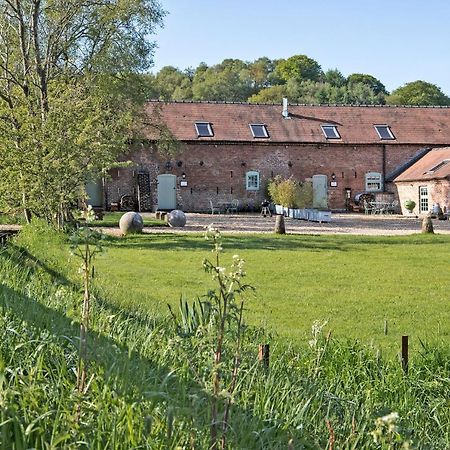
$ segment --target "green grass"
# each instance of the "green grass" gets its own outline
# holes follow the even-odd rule
[[[404,237],[309,236],[295,236],[235,235],[225,237],[224,246],[228,258],[237,253],[246,260],[247,282],[256,287],[256,296],[249,299],[247,317],[251,324],[263,326],[284,338],[298,343],[308,337],[313,320],[328,320],[328,328],[339,338],[357,339],[386,348],[397,348],[401,334],[409,334],[417,344],[419,338],[449,337],[450,333],[450,311],[448,304],[450,285],[450,237],[417,235]],[[203,273],[200,261],[209,254],[208,245],[201,236],[183,235],[145,235],[109,240],[106,251],[97,261],[99,280],[111,302],[128,309],[139,309],[162,314],[166,313],[166,302],[176,306],[180,295],[193,299],[207,290],[210,285],[209,280]],[[388,335],[384,335],[384,320],[388,323]]]
[[[0,213],[0,225],[23,224],[21,225],[23,225],[25,221],[22,215],[14,215],[4,214]]]
[[[101,220],[96,220],[89,225],[92,227],[118,227],[120,218],[123,216],[124,212],[106,212]],[[145,227],[168,226],[166,222],[161,220],[153,219],[155,218],[143,217]]]
[[[75,392],[78,324],[81,295],[76,261],[68,257],[66,237],[36,225],[25,229],[15,242],[0,251],[0,449],[123,449],[136,448],[149,449],[208,448],[209,418],[208,370],[203,385],[196,384],[189,367],[200,355],[182,353],[184,336],[176,334],[172,323],[144,313],[152,309],[165,314],[164,301],[177,302],[180,291],[199,294],[210,285],[200,266],[203,257],[211,255],[208,245],[202,238],[194,236],[136,236],[106,241],[107,251],[97,262],[97,279],[105,286],[95,296],[90,327],[90,383],[88,391],[82,398]],[[244,341],[240,373],[230,421],[229,449],[281,449],[293,437],[296,449],[329,449],[327,419],[335,434],[335,448],[359,450],[401,448],[401,439],[412,439],[415,449],[450,449],[450,406],[448,402],[450,350],[443,317],[441,334],[434,339],[433,345],[423,344],[411,360],[409,375],[405,376],[397,359],[379,353],[373,347],[354,342],[357,332],[353,330],[351,340],[332,338],[330,342],[320,334],[313,348],[305,342],[311,324],[301,316],[292,318],[293,323],[305,321],[305,328],[295,338],[295,345],[284,346],[277,337],[271,347],[271,369],[265,372],[256,362],[257,344],[266,338],[259,330],[248,330]],[[249,302],[247,314],[253,322],[258,323],[258,308],[266,310],[259,296],[271,294],[277,302],[284,302],[277,313],[285,322],[290,320],[286,297],[261,289],[261,275],[273,283],[281,266],[291,282],[314,298],[313,279],[325,283],[322,293],[330,291],[330,282],[346,286],[345,276],[369,255],[389,266],[389,257],[403,263],[406,271],[388,276],[385,267],[371,270],[392,285],[406,277],[402,288],[416,289],[418,300],[426,292],[445,300],[448,266],[446,256],[449,240],[441,236],[383,239],[302,237],[236,236],[225,238],[226,254],[231,257],[236,251],[248,259],[249,280],[258,288],[257,296]],[[392,411],[398,412],[401,437],[396,444],[375,446],[371,434],[376,418]],[[360,285],[354,308],[369,291],[367,278],[359,276]],[[347,323],[344,319],[358,321],[337,310],[336,317],[329,316],[330,323]],[[438,308],[421,299],[421,308],[445,311],[444,302]],[[423,323],[413,336],[428,334]],[[192,339],[197,344],[202,338],[196,334]],[[287,330],[279,329],[280,334],[288,338]],[[425,280],[428,291],[419,290]],[[340,296],[340,289],[334,289],[333,296]],[[285,282],[276,284],[286,291]],[[324,302],[320,294],[315,302]],[[432,284],[440,277],[441,285]]]

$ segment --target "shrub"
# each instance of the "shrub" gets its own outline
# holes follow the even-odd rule
[[[416,205],[416,203],[412,200],[406,200],[404,204],[405,208],[409,211],[412,212],[414,209]]]
[[[273,202],[289,208],[304,208],[312,206],[313,198],[312,182],[308,181],[301,183],[293,179],[292,177],[285,179],[278,175],[268,182],[268,192]]]

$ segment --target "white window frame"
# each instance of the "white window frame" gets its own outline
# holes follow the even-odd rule
[[[194,123],[197,134],[197,137],[213,137],[214,135],[212,127],[210,122],[202,121],[197,121]],[[197,125],[200,125],[198,124],[207,125],[208,133],[208,135],[202,134],[201,134]]]
[[[385,124],[377,124],[379,125],[374,125],[374,127],[378,135],[381,140],[394,140],[396,139],[392,132],[391,127]],[[382,136],[378,128],[385,128],[387,131],[390,137],[387,138]]]
[[[365,191],[368,192],[379,192],[383,191],[383,178],[381,173],[377,172],[367,172],[365,175]],[[372,185],[377,185],[376,187]]]
[[[269,134],[267,128],[268,127],[264,124],[259,123],[250,123],[249,126],[252,134],[255,139],[260,139],[269,138]],[[256,136],[254,131],[253,127],[261,127],[262,131],[263,129],[264,136]]]
[[[250,171],[246,172],[246,190],[249,191],[258,191],[260,188],[260,173],[257,171]]]
[[[428,189],[428,185],[422,185],[424,186],[419,186],[419,213],[428,213],[430,208],[429,205]],[[425,207],[426,204],[426,209]]]
[[[341,139],[341,137],[339,133],[336,125],[328,124],[322,124],[321,127],[323,133],[327,140],[328,139]],[[327,136],[325,129],[331,129],[333,132],[334,136]]]

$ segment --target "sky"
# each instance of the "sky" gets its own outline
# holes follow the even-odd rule
[[[156,30],[154,38],[157,45],[154,57],[153,73],[168,64],[183,69],[197,66],[201,61],[209,65],[219,64],[225,57],[251,61],[263,56],[273,59],[287,58],[296,54],[304,54],[316,60],[324,70],[337,68],[346,76],[352,73],[368,73],[379,79],[390,91],[408,82],[422,80],[436,84],[450,97],[450,0],[321,0],[159,0],[167,14],[164,20],[164,27]]]

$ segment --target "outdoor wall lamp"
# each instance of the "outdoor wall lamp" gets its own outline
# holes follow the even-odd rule
[[[290,168],[294,165],[293,164],[291,161],[287,161],[289,162],[287,163]]]
[[[184,164],[183,163],[180,159],[177,163],[177,166],[180,167]]]
[[[245,167],[246,166],[246,162],[242,161],[241,164],[242,167]]]
[[[335,181],[336,180],[336,176],[334,172],[331,174],[331,180]]]
[[[181,175],[182,179],[185,179],[186,178],[186,174],[184,171]]]
[[[200,166],[203,166],[205,164],[203,163],[205,162],[201,161],[199,162]]]

